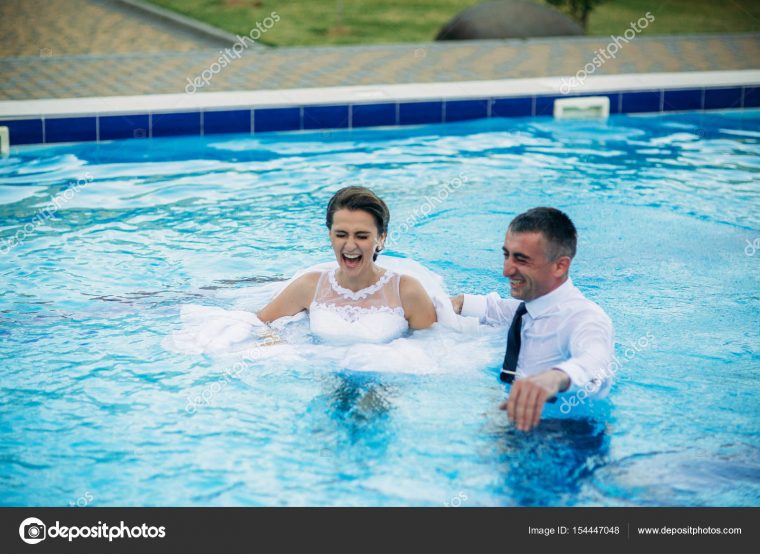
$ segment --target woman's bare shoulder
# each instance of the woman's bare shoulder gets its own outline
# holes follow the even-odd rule
[[[427,296],[427,293],[421,283],[415,278],[409,275],[402,274],[399,278],[399,291],[402,296],[410,296],[417,297],[421,295]]]
[[[322,272],[316,271],[312,271],[304,274],[295,279],[289,286],[298,291],[306,293],[313,292],[316,288]]]
[[[312,271],[304,274],[299,277],[296,281],[300,281],[305,284],[312,284],[316,285],[323,272],[319,271]]]
[[[415,278],[407,275],[403,275],[400,280],[399,287],[399,292],[404,311],[411,328],[416,329],[424,329],[430,326],[437,321],[437,316],[433,302],[422,284]]]
[[[290,283],[281,291],[264,307],[257,314],[262,321],[269,322],[284,316],[294,315],[300,311],[307,310],[309,305],[314,297],[320,273],[318,272],[310,272],[298,277]]]

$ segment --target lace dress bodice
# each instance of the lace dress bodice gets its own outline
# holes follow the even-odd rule
[[[385,343],[401,336],[408,328],[401,302],[399,290],[400,275],[387,270],[374,284],[355,292],[340,286],[336,278],[336,269],[331,269],[321,273],[313,300],[309,308],[310,327],[312,332],[322,339],[331,342],[347,343],[360,342]]]

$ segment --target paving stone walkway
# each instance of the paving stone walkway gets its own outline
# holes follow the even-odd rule
[[[233,44],[130,9],[114,0],[3,0],[0,4],[0,33],[4,39],[0,48],[0,100],[178,93],[190,88],[188,82],[212,66],[225,48],[232,48]],[[440,82],[573,75],[610,44],[610,37],[582,37],[521,40],[456,42],[307,48],[247,48],[201,88],[201,92],[426,82]],[[655,72],[760,69],[760,34],[655,36],[643,32],[594,72],[600,75]]]
[[[140,11],[114,0],[1,0],[0,5],[0,57],[27,56],[44,58],[85,54],[113,54],[139,52],[189,51],[226,46],[222,41]]]

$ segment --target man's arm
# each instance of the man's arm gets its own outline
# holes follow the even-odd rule
[[[613,358],[614,342],[614,334],[611,322],[605,314],[601,313],[584,314],[581,322],[572,327],[568,339],[569,359],[546,371],[529,378],[516,380],[513,384],[508,399],[499,407],[508,412],[508,416],[520,430],[529,431],[539,424],[544,403],[559,392],[576,391],[583,388],[589,396],[606,389],[613,376],[610,367]]]
[[[522,431],[530,431],[539,424],[543,406],[547,400],[551,399],[559,392],[563,392],[568,389],[571,383],[569,376],[560,369],[551,369],[531,377],[514,381],[507,400],[500,405],[500,409],[507,411],[509,419]]]
[[[514,299],[502,299],[497,293],[493,292],[485,296],[465,294],[451,297],[452,306],[455,312],[464,316],[477,317],[481,323],[492,325],[498,325],[511,324],[515,312],[521,301]]]
[[[605,392],[614,376],[611,368],[614,352],[614,332],[611,320],[601,311],[600,313],[584,314],[582,323],[572,326],[567,342],[568,352],[568,359],[556,366],[570,377],[571,382],[570,391],[576,391],[584,387],[589,394],[598,394],[601,390]]]

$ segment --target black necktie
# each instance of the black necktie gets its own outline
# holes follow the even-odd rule
[[[500,376],[501,381],[508,383],[512,383],[514,379],[516,370],[521,343],[521,329],[522,317],[527,311],[525,302],[521,302],[514,316],[508,332],[507,348]]]

